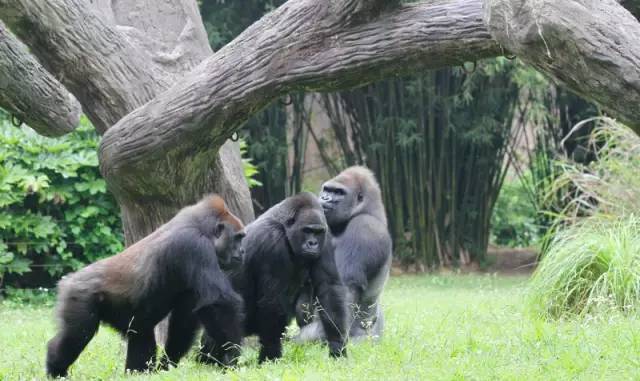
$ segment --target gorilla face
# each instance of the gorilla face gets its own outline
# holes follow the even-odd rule
[[[358,203],[362,201],[362,194],[353,190],[354,187],[350,187],[340,182],[331,179],[323,184],[319,199],[324,211],[329,226],[336,226],[347,223],[350,219]]]
[[[235,225],[228,222],[219,222],[214,233],[214,242],[216,253],[220,267],[225,271],[235,269],[242,265],[244,256],[244,248],[241,246],[242,240],[245,236],[244,230],[238,230]]]
[[[326,220],[322,212],[319,208],[307,208],[299,211],[295,217],[288,220],[285,225],[286,235],[290,245],[295,255],[303,259],[313,260],[318,258],[321,254],[324,246],[326,234]]]

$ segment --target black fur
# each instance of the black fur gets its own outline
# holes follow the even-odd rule
[[[259,362],[282,357],[281,339],[286,327],[295,314],[295,304],[304,285],[308,282],[313,288],[323,308],[320,317],[327,334],[331,356],[346,355],[345,346],[348,312],[342,296],[345,292],[339,278],[322,208],[314,194],[304,193],[287,199],[270,209],[254,222],[246,227],[247,236],[243,242],[245,253],[244,270],[233,277],[233,283],[244,299],[246,312],[245,335],[257,334],[261,345]],[[216,339],[204,334],[200,360],[205,361],[216,361],[220,356]],[[295,238],[308,226],[323,227],[317,236],[318,246],[315,254],[305,251],[305,242],[316,239],[310,235],[305,236],[306,241]]]
[[[169,363],[177,363],[190,348],[197,328],[201,323],[207,332],[235,345],[230,349],[229,359],[236,357],[242,336],[242,301],[219,266],[219,262],[228,262],[240,252],[240,241],[244,234],[241,223],[224,208],[224,202],[217,196],[213,195],[190,207],[183,209],[170,221],[145,238],[119,254],[99,261],[63,278],[58,285],[57,313],[59,321],[59,332],[48,344],[46,364],[47,374],[51,376],[66,376],[68,368],[76,359],[97,331],[100,322],[108,323],[127,339],[126,371],[146,371],[155,365],[156,344],[153,331],[155,325],[168,314],[172,312],[166,347],[166,357],[162,358],[161,367],[167,367]],[[222,247],[218,240],[225,243]]]

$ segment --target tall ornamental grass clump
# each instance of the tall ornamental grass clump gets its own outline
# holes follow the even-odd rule
[[[593,118],[598,124],[590,136],[589,144],[597,159],[586,165],[580,165],[567,159],[559,163],[564,173],[555,180],[551,192],[564,198],[565,207],[555,216],[556,220],[548,246],[530,283],[528,305],[535,315],[552,318],[599,313],[614,310],[630,313],[638,312],[640,299],[640,197],[640,138],[629,129],[608,118]]]
[[[640,215],[630,215],[625,217],[610,219],[594,217],[560,231],[551,243],[546,255],[540,264],[529,285],[529,306],[534,314],[542,317],[557,318],[618,310],[627,313],[637,313],[640,302]]]

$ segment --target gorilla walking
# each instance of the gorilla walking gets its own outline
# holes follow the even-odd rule
[[[323,184],[319,198],[325,214],[335,249],[335,260],[341,280],[348,289],[347,299],[350,305],[353,319],[350,329],[350,337],[356,339],[370,335],[375,338],[381,337],[384,323],[383,314],[378,302],[389,274],[392,255],[392,243],[387,227],[387,221],[379,187],[374,175],[368,168],[355,166],[342,171],[339,175]],[[316,297],[309,286],[298,300],[296,307],[296,320],[301,329],[295,340],[301,342],[326,339],[324,331],[317,318]]]

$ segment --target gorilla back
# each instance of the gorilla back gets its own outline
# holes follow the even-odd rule
[[[350,329],[350,337],[361,337],[366,335],[381,336],[383,328],[383,314],[379,304],[379,298],[388,277],[392,255],[392,243],[387,227],[387,222],[379,186],[372,172],[366,168],[357,166],[348,168],[332,179],[323,184],[320,195],[320,199],[333,239],[337,266],[341,279],[349,290],[348,298],[354,320]],[[312,311],[304,311],[303,305],[312,306],[310,299],[306,296],[298,306],[298,324],[303,327],[297,339],[303,341],[323,339],[325,335],[320,325],[312,319],[304,319],[304,315],[313,315]]]
[[[145,238],[115,256],[101,260],[67,276],[59,282],[57,310],[60,332],[49,342],[46,365],[49,376],[65,376],[68,368],[75,360],[97,331],[100,321],[115,327],[128,341],[126,369],[136,371],[149,369],[155,361],[156,344],[153,333],[153,326],[171,311],[172,315],[163,367],[179,360],[190,347],[199,323],[207,330],[220,336],[220,330],[227,341],[239,344],[241,339],[241,300],[219,265],[229,265],[241,258],[240,246],[244,233],[242,223],[227,210],[223,200],[214,194],[205,198],[197,204],[183,209],[174,218]]]
[[[296,300],[304,284],[309,281],[316,290],[323,308],[320,319],[327,333],[331,356],[343,356],[347,329],[347,309],[343,299],[344,291],[338,275],[330,241],[327,237],[326,221],[320,204],[315,196],[309,193],[304,193],[286,199],[270,209],[246,228],[247,235],[243,243],[246,250],[244,271],[233,277],[234,287],[241,292],[245,303],[246,315],[245,334],[258,334],[261,346],[259,361],[282,357],[281,339],[286,327],[294,316]],[[216,342],[205,337],[203,341],[203,352],[200,358],[215,360],[218,356]]]

